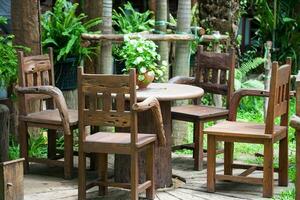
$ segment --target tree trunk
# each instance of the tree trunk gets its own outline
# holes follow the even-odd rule
[[[205,0],[198,0],[199,8],[199,19],[200,17],[202,23],[200,23],[201,27],[204,27],[205,29],[210,28],[211,30],[220,31],[221,34],[229,33],[231,39],[231,43],[234,47],[235,45],[235,36],[238,29],[239,1],[237,0],[221,0],[217,1]]]
[[[113,72],[113,66],[112,47],[112,43],[109,41],[103,41],[101,44],[101,61],[100,68],[97,68],[96,71],[98,73],[108,74],[112,74]],[[112,33],[112,0],[102,0],[102,4],[101,15],[102,19],[101,30],[103,34],[108,34]]]
[[[13,0],[11,5],[12,27],[12,31],[15,36],[15,40],[14,41],[15,45],[21,45],[29,48],[32,50],[26,55],[38,55],[42,53],[41,40],[40,14],[40,1],[34,0]],[[29,104],[29,112],[40,111],[40,101],[34,101]],[[35,135],[39,133],[38,129],[31,129],[30,131]]]
[[[157,0],[156,5],[157,6],[156,9],[156,30],[159,31],[159,34],[163,34],[166,33],[167,28],[167,24],[166,24],[168,17],[168,1],[166,0]],[[162,42],[158,42],[158,52],[161,57],[159,64],[162,64],[162,61],[167,61],[165,62],[169,63],[169,43],[166,41],[160,41]],[[169,67],[168,67],[163,78],[163,82],[164,80],[165,82],[169,80]]]
[[[267,41],[267,43],[265,45],[265,54],[264,58],[266,59],[264,64],[265,72],[264,85],[264,89],[267,91],[269,91],[270,87],[270,81],[272,65],[271,54],[272,45],[272,41]],[[268,98],[264,98],[264,118],[266,118],[267,114],[268,102]]]
[[[160,1],[158,0],[148,0],[148,7],[150,11],[154,12],[154,13],[156,17],[157,12],[156,14],[157,10],[157,3],[155,3]],[[163,1],[165,0],[161,0]]]
[[[85,13],[88,17],[87,20],[93,19],[101,16],[102,3],[100,2],[103,0],[96,0],[92,1],[86,1],[83,6],[82,6]],[[96,73],[96,69],[100,69],[100,59],[101,61],[100,52],[100,47],[98,47],[95,51],[96,55],[93,55],[91,56],[92,60],[86,59],[84,62],[84,68],[86,73]],[[101,28],[100,24],[93,28],[93,31],[97,31],[101,30]]]
[[[0,162],[3,162],[8,161],[9,157],[8,155],[9,143],[9,132],[10,112],[7,106],[0,104],[0,125],[1,123],[0,130]]]
[[[12,30],[15,37],[14,43],[17,45],[22,45],[31,48],[30,55],[36,55],[41,54],[42,50],[41,49],[41,44],[40,13],[40,8],[39,1],[33,0],[13,0],[12,3],[11,13],[12,19]]]
[[[189,44],[188,42],[178,41],[177,43],[176,41],[175,58],[175,65],[173,68],[173,76],[189,76],[190,68],[190,49]],[[186,34],[190,32],[191,28],[190,29],[191,19],[191,0],[179,0],[178,3],[178,9],[177,16],[178,20],[177,25],[177,34]],[[172,131],[173,137],[173,145],[178,145],[182,144],[187,135],[188,129],[187,123],[182,121],[178,122],[177,121],[173,121],[173,133]],[[175,105],[181,105],[186,104],[189,102],[187,101],[177,101],[176,100]]]

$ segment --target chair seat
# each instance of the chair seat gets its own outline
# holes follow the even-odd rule
[[[269,139],[281,137],[283,135],[287,132],[287,128],[285,126],[281,126],[275,125],[274,128],[274,133],[272,134],[265,134],[265,124],[254,123],[246,122],[226,121],[222,121],[208,128],[204,129],[204,133],[211,135],[221,136],[224,137],[231,137],[250,138]]]
[[[172,107],[171,110],[172,114],[172,118],[176,118],[180,119],[181,118],[195,118],[201,120],[203,120],[213,118],[226,118],[229,112],[227,109],[212,107],[213,106],[194,105],[183,105],[185,106],[180,106]]]
[[[27,122],[38,123],[56,125],[60,125],[62,124],[62,120],[58,110],[56,109],[54,110],[46,110],[39,112],[32,113],[27,115],[27,116],[22,117],[22,121],[23,120]],[[74,126],[78,124],[78,111],[76,110],[68,110],[70,127],[71,126]]]
[[[120,147],[130,147],[131,138],[131,134],[129,133],[121,133],[101,132],[97,132],[97,133],[87,136],[85,141],[84,144],[86,150],[89,151],[88,149],[93,148],[93,147],[98,148],[101,152],[101,148],[106,149],[104,148],[108,147],[112,149]],[[137,148],[140,148],[146,146],[146,145],[156,141],[157,136],[154,134],[143,134],[139,133],[137,139]]]

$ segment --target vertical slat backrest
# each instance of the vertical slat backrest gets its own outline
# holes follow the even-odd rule
[[[50,85],[54,85],[53,66],[53,58],[52,49],[49,49],[49,54],[39,55],[35,56],[31,56],[25,57],[23,52],[19,51],[19,83],[21,87],[34,86]]]
[[[290,86],[290,82],[291,64],[288,60],[287,64],[283,65],[279,67],[279,66],[278,62],[273,62],[272,67],[272,72],[270,88],[270,95],[269,99],[268,106],[266,121],[266,134],[273,134],[274,128],[274,123],[275,118],[280,117],[281,117],[281,125],[283,126],[287,126],[288,124],[289,99]]]
[[[18,52],[19,68],[19,87],[41,86],[45,86],[49,85],[54,86],[54,78],[53,57],[53,53],[52,48],[49,48],[49,53],[47,54],[31,56],[24,56],[24,53],[21,51]],[[27,105],[33,100],[41,100],[48,99],[50,96],[42,95],[35,94],[33,95],[28,95],[20,96],[20,98],[24,98],[23,100],[25,108],[23,114],[26,114],[27,110]],[[54,107],[53,102],[49,102],[47,107]]]
[[[225,53],[205,52],[203,50],[203,46],[199,45],[197,50],[196,69],[195,73],[196,77],[196,85],[203,88],[206,92],[216,94],[227,95],[227,105],[228,105],[233,94],[234,90],[234,80],[235,58],[235,53],[233,49],[229,49],[229,53]]]
[[[135,78],[135,72],[133,69],[129,75],[117,75],[95,74],[85,74],[80,66],[78,69],[78,88],[79,110],[79,120],[81,125],[82,133],[84,132],[84,127],[89,125],[96,126],[130,127],[134,137],[137,132],[137,126],[136,113],[125,109],[125,100],[130,98],[130,109],[136,101],[136,94],[135,90],[136,86]],[[84,141],[85,134],[80,138]]]

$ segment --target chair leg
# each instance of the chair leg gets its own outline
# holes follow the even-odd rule
[[[149,199],[153,200],[155,197],[155,185],[154,168],[155,155],[154,148],[155,143],[154,145],[154,143],[150,145],[151,146],[147,149],[146,156],[146,166],[147,164],[146,171],[146,180],[150,180],[151,182],[151,187],[149,187],[146,191],[146,195],[147,199]]]
[[[55,158],[56,154],[56,137],[57,135],[56,130],[52,130],[50,128],[47,132],[48,140],[48,159],[52,159]]]
[[[234,144],[233,142],[225,142],[224,145],[224,174],[227,175],[232,175],[233,170],[232,168],[233,160]]]
[[[139,196],[138,191],[139,180],[138,175],[138,152],[134,152],[132,153],[131,154],[131,200],[136,200],[140,199],[137,197]]]
[[[86,154],[80,150],[79,151],[79,156],[78,173],[78,199],[81,200],[85,200],[86,198]]]
[[[207,191],[210,192],[215,192],[215,185],[216,179],[215,181],[216,169],[216,145],[215,136],[211,135],[208,135],[208,143],[207,156],[208,154],[207,161]]]
[[[202,123],[198,121],[194,123],[194,169],[199,171],[203,169],[203,156],[204,158],[203,151],[203,123]]]
[[[264,163],[263,182],[263,197],[267,198],[271,198],[273,195],[273,176],[274,172],[273,163],[273,145],[272,141],[268,141],[264,143]]]
[[[107,180],[107,175],[108,159],[108,155],[105,153],[101,154],[99,154],[98,159],[98,175],[101,181],[105,182],[106,184]],[[108,187],[106,186],[100,186],[99,184],[99,195],[102,196],[107,194],[108,192]]]
[[[24,173],[28,173],[29,169],[28,150],[28,138],[29,140],[28,128],[25,122],[21,121],[20,120],[18,127],[19,136],[20,148],[20,157],[24,158],[25,159],[24,164]]]
[[[300,131],[296,129],[296,169],[300,169]],[[297,188],[296,190],[296,200],[299,200],[300,198],[300,189],[297,189],[300,188],[300,170],[295,170],[297,171],[296,174],[296,179],[295,188]]]
[[[279,177],[278,182],[279,186],[288,186],[288,139],[287,137],[281,140],[280,139],[279,148]]]
[[[69,135],[64,135],[64,175],[65,179],[70,179],[72,178],[73,162],[73,134]]]

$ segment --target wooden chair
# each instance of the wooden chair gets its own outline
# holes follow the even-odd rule
[[[296,171],[296,181],[295,185],[296,193],[296,200],[300,200],[300,72],[299,72],[296,78],[296,115],[292,117],[290,125],[294,128],[296,129]]]
[[[27,172],[29,168],[29,162],[37,162],[64,167],[64,177],[69,180],[72,176],[73,162],[73,129],[77,128],[78,124],[78,111],[68,109],[62,93],[58,88],[54,87],[53,62],[52,49],[49,49],[49,54],[25,57],[23,52],[19,52],[19,85],[16,89],[18,96],[19,118],[18,133],[19,131],[20,151],[21,157],[25,157],[25,171]],[[28,127],[35,127],[48,129],[48,159],[29,158],[28,153],[28,140],[29,138]],[[63,130],[64,134],[64,155],[57,155],[56,142],[57,130]],[[30,102],[40,100],[41,104],[46,100],[46,110],[30,113],[29,108]],[[64,157],[64,161],[58,161],[57,159]]]
[[[155,196],[154,165],[154,145],[157,138],[157,134],[138,134],[137,117],[137,112],[144,111],[149,109],[153,112],[156,121],[152,123],[157,126],[158,134],[158,139],[161,145],[165,145],[166,141],[164,132],[160,106],[157,99],[151,97],[140,103],[136,103],[136,77],[135,70],[131,70],[129,75],[113,75],[91,74],[84,74],[82,68],[78,68],[78,86],[79,108],[79,127],[80,133],[79,156],[79,200],[86,199],[86,190],[99,185],[99,195],[105,195],[109,186],[131,189],[131,200],[138,200],[138,194],[146,190],[146,197],[153,200]],[[115,183],[107,181],[107,153],[118,154],[127,154],[131,156],[131,183]],[[85,173],[86,165],[86,153],[98,153],[99,163],[99,179],[86,185],[86,177]],[[87,135],[86,130],[86,126],[112,126],[120,128],[130,128],[130,133],[122,133],[98,132],[91,135]],[[138,182],[138,153],[143,150],[146,150],[146,180],[143,184]],[[130,110],[125,109],[125,100],[130,98]]]
[[[272,72],[270,92],[255,90],[241,90],[236,92],[233,96],[230,105],[229,121],[220,122],[215,125],[204,130],[204,131],[208,136],[208,154],[207,177],[207,190],[210,192],[215,192],[215,184],[217,180],[223,180],[254,184],[263,184],[263,197],[273,197],[273,174],[274,170],[273,166],[273,144],[278,141],[280,142],[279,148],[279,169],[275,169],[275,171],[279,173],[279,186],[288,186],[288,123],[290,79],[291,65],[291,60],[289,59],[287,63],[279,68],[278,62],[274,62],[272,66]],[[239,103],[243,96],[256,96],[269,97],[268,107],[266,120],[264,124],[241,122],[236,122],[236,116]],[[251,165],[233,164],[233,154],[234,142],[264,144],[264,158],[263,167]],[[216,141],[225,141],[224,158],[224,175],[216,175]],[[247,177],[256,170],[263,171],[263,178]],[[232,176],[234,168],[246,169],[247,170],[237,176]],[[282,118],[281,119],[280,125],[275,125],[274,119],[278,117]]]
[[[203,46],[198,46],[196,66],[195,77],[174,77],[169,82],[173,83],[194,85],[203,88],[205,92],[215,94],[226,95],[226,106],[228,109],[229,102],[234,90],[234,80],[235,58],[234,50],[231,49],[229,53],[223,53],[203,52]],[[203,131],[204,123],[228,118],[228,111],[227,109],[210,106],[198,105],[195,101],[195,105],[187,105],[172,107],[171,111],[172,113],[172,119],[192,122],[194,126],[194,142],[192,145],[188,144],[173,147],[173,150],[183,149],[185,148],[194,150],[194,170],[203,170],[203,159],[204,155],[203,148]]]

